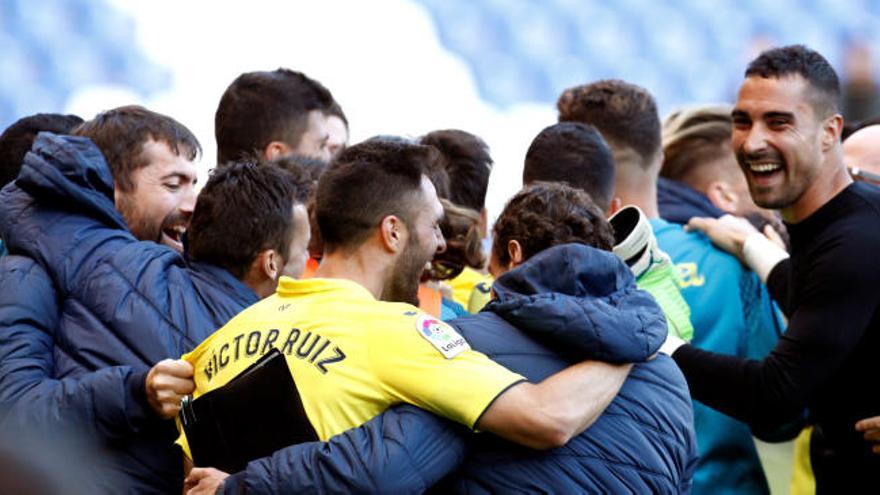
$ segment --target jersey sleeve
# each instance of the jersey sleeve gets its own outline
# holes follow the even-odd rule
[[[473,350],[453,328],[442,322],[424,315],[401,318],[397,324],[371,332],[369,345],[370,365],[385,392],[397,400],[408,403],[473,428],[480,417],[496,398],[512,386],[525,380],[522,376],[507,369],[491,360],[483,354]],[[458,347],[452,352],[448,351],[450,345]]]

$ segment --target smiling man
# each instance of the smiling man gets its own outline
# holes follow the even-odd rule
[[[880,396],[862,385],[865,379],[880,374],[880,290],[880,267],[870,261],[880,250],[880,189],[852,181],[843,162],[840,138],[843,120],[839,112],[840,89],[836,73],[821,55],[803,46],[790,46],[766,51],[749,65],[733,113],[732,145],[749,186],[750,194],[759,207],[779,209],[791,236],[791,258],[749,228],[725,229],[726,222],[712,219],[691,220],[690,226],[702,230],[755,269],[789,318],[789,328],[769,356],[759,361],[716,355],[670,339],[665,346],[684,372],[694,398],[760,428],[772,427],[796,417],[807,407],[813,427],[811,457],[818,492],[855,493],[876,491],[875,476],[880,464],[855,428],[856,420],[880,413]]]
[[[196,199],[195,185],[197,172],[194,160],[201,151],[200,145],[188,129],[172,119],[137,106],[126,106],[102,113],[73,130],[72,134],[88,138],[101,150],[112,173],[115,187],[114,202],[133,235],[139,239],[164,244],[179,252],[183,252],[182,239],[191,218]]]
[[[134,398],[144,398],[145,368],[200,339],[168,327],[180,315],[169,309],[154,317],[144,316],[158,306],[133,293],[133,284],[123,276],[156,283],[158,270],[132,269],[136,261],[153,262],[153,266],[176,267],[183,258],[160,244],[182,251],[181,236],[190,222],[195,202],[195,159],[201,149],[193,133],[174,119],[133,105],[107,111],[72,130],[76,137],[40,133],[17,181],[3,190],[5,196],[0,202],[3,235],[15,256],[2,262],[9,268],[0,280],[0,420],[14,431],[28,427],[47,432],[79,427],[97,442],[105,442],[106,452],[99,462],[119,479],[96,481],[105,486],[117,482],[132,492],[168,491],[181,476],[178,458],[164,454],[174,449],[161,445],[161,428],[149,421],[150,408]],[[257,298],[245,289],[223,299],[207,294],[167,297],[163,301],[187,305],[186,331],[194,331],[201,320],[204,333],[215,323],[194,317],[193,300],[212,302],[209,314],[230,316]],[[75,230],[83,224],[70,217],[71,210],[99,225],[113,226],[107,235],[93,227]],[[22,237],[46,234],[51,228],[62,229],[65,234],[26,246]],[[210,289],[231,287],[213,272],[204,272],[200,277]],[[143,240],[147,254],[120,249],[118,242]],[[101,254],[117,263],[85,264],[82,257]],[[19,185],[35,197],[14,197]],[[107,367],[126,364],[126,369]],[[155,283],[169,291],[168,284]]]

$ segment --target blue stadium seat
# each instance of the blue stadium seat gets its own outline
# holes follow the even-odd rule
[[[38,112],[61,112],[73,91],[91,84],[120,84],[144,95],[166,88],[170,78],[165,70],[152,64],[137,50],[134,35],[134,20],[126,17],[105,1],[75,0],[42,0],[38,3],[27,0],[0,0],[0,72],[3,76],[0,86],[0,130],[23,116]]]

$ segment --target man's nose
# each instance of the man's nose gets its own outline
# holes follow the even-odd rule
[[[438,241],[436,253],[437,254],[443,253],[446,249],[446,243],[445,239],[441,232],[438,236]]]
[[[747,131],[744,139],[742,143],[742,150],[745,152],[750,154],[762,151],[766,148],[766,136],[762,126],[756,125]]]
[[[193,213],[197,198],[197,196],[194,185],[189,185],[184,192],[184,196],[178,208],[184,213],[191,214]]]

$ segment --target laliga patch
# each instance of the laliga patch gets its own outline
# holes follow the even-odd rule
[[[467,350],[471,349],[466,340],[460,335],[449,325],[428,315],[422,314],[416,321],[417,332],[424,338],[442,354],[445,358],[450,359]]]

